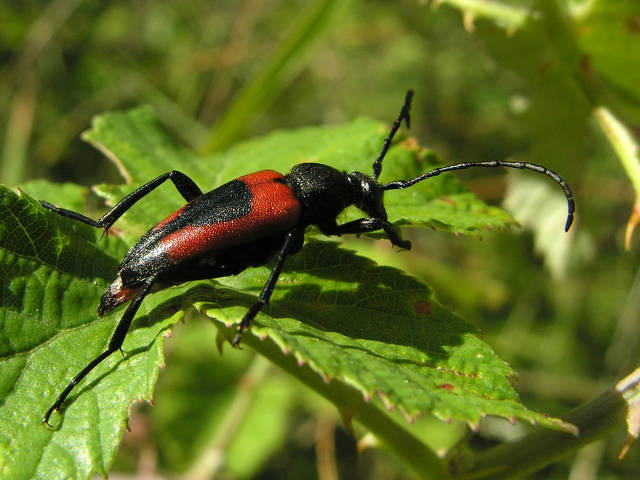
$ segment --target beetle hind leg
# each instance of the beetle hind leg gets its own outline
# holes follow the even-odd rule
[[[174,170],[157,177],[138,188],[123,198],[119,202],[97,221],[71,210],[61,208],[45,201],[39,201],[43,207],[60,215],[89,225],[96,228],[102,228],[105,232],[128,210],[139,200],[148,194],[167,180],[171,180],[178,191],[183,197],[188,202],[202,195],[202,191],[192,179],[180,171]]]

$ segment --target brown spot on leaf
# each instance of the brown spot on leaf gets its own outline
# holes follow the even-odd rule
[[[455,388],[452,384],[448,383],[442,383],[444,384],[440,384],[439,387],[446,390],[451,391],[455,390]]]
[[[426,315],[430,315],[432,312],[432,308],[431,303],[425,300],[419,300],[415,302],[414,302],[413,306],[414,310],[417,314]]]

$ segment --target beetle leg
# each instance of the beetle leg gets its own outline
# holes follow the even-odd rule
[[[155,275],[146,279],[140,288],[140,291],[130,304],[116,327],[108,345],[107,349],[86,365],[71,381],[44,415],[42,422],[50,427],[49,419],[53,411],[59,411],[59,409],[74,387],[98,365],[113,353],[121,349],[123,343],[133,319],[143,300],[150,290],[156,278]]]
[[[411,250],[411,242],[403,239],[394,225],[382,218],[366,217],[339,225],[335,224],[331,225],[325,225],[320,228],[321,232],[326,235],[358,234],[371,232],[383,229],[392,244],[407,250]]]
[[[70,218],[74,220],[82,222],[96,228],[101,228],[98,222],[77,212],[70,210],[61,208],[54,205],[46,201],[40,200],[40,204],[45,208],[54,212],[64,217]]]
[[[247,329],[257,314],[264,305],[268,303],[275,287],[277,281],[288,255],[294,253],[300,249],[300,245],[304,238],[299,229],[295,228],[288,233],[283,246],[280,251],[276,262],[264,287],[257,301],[249,310],[238,325],[237,332],[231,343],[236,348],[240,342],[243,331]]]
[[[106,231],[120,217],[139,200],[145,196],[164,182],[169,179],[172,181],[178,191],[184,198],[187,202],[202,195],[202,192],[193,180],[181,172],[175,170],[159,176],[138,188],[126,196],[97,221],[76,212],[58,207],[46,201],[40,201],[42,206],[57,213],[62,216],[85,223],[96,228],[102,228]]]

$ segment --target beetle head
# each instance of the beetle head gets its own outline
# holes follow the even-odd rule
[[[383,201],[384,190],[382,185],[371,177],[360,172],[353,172],[346,175],[350,185],[352,203],[371,217],[387,220],[387,215]]]

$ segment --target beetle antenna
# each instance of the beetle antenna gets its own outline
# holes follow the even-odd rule
[[[490,161],[488,162],[473,162],[456,164],[434,169],[419,176],[411,180],[405,181],[400,180],[388,183],[383,186],[383,190],[404,189],[426,179],[440,175],[442,173],[455,170],[459,170],[477,167],[484,167],[489,168],[504,167],[531,170],[551,177],[554,181],[560,185],[564,192],[568,206],[568,213],[564,231],[568,231],[573,222],[575,209],[575,205],[572,192],[567,182],[561,176],[545,167],[534,164],[522,162],[496,161]]]
[[[403,119],[405,120],[407,128],[410,128],[410,110],[412,99],[414,94],[413,90],[409,89],[406,94],[404,104],[397,119],[393,123],[390,133],[384,141],[382,150],[373,164],[373,173],[372,177],[376,182],[380,175],[382,167],[382,161],[386,155],[393,139],[399,128]]]

